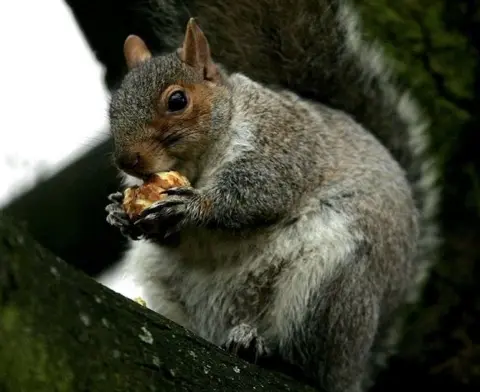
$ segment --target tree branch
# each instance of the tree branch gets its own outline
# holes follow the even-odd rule
[[[28,232],[39,242],[56,255],[67,261],[71,265],[92,276],[99,274],[106,268],[117,261],[126,243],[125,239],[118,230],[107,224],[105,208],[108,194],[119,190],[120,180],[109,156],[113,149],[111,137],[72,162],[57,173],[41,182],[33,188],[17,197],[4,207],[4,211],[17,220],[28,222]]]
[[[6,392],[103,391],[133,391],[137,392],[166,391],[314,391],[310,387],[304,386],[286,376],[257,367],[232,356],[150,310],[112,291],[72,268],[36,243],[21,229],[4,216],[0,216],[0,390]]]

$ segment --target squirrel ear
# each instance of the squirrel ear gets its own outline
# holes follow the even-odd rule
[[[126,39],[124,43],[124,54],[128,68],[131,69],[135,67],[141,63],[151,58],[152,56],[145,43],[141,38],[135,35],[129,35]]]
[[[218,69],[212,59],[208,41],[203,32],[193,18],[190,18],[187,25],[184,41],[182,47],[178,52],[181,60],[190,66],[197,69],[202,70],[205,80],[214,81],[218,81],[220,76]]]

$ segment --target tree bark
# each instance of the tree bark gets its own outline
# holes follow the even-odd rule
[[[91,276],[95,276],[119,258],[126,241],[118,230],[107,224],[105,207],[108,203],[107,195],[118,190],[120,183],[116,170],[109,156],[113,148],[110,138],[71,163],[56,174],[40,182],[32,189],[13,200],[4,208],[6,212],[17,219],[28,223],[28,230],[34,238],[56,255]]]
[[[97,392],[124,391],[128,392],[177,391],[224,391],[228,390],[251,391],[314,391],[309,387],[305,386],[282,374],[274,373],[245,362],[208,343],[158,314],[112,291],[72,268],[31,239],[28,234],[5,217],[0,217],[0,391],[5,392]]]

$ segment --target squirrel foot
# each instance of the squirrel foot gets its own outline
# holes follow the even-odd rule
[[[122,205],[123,195],[120,191],[115,193],[111,194],[107,197],[112,203],[107,205],[105,209],[108,213],[106,220],[111,225],[118,228],[124,236],[130,239],[134,240],[138,240],[141,236],[141,232],[135,226],[131,221],[124,209]]]
[[[222,348],[251,363],[256,363],[260,357],[268,356],[270,352],[263,337],[259,336],[256,328],[244,323],[242,323],[232,328],[228,335],[227,341],[222,346]]]

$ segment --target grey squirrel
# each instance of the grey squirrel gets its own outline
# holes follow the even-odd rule
[[[412,98],[398,91],[382,63],[379,50],[362,43],[355,12],[347,2],[336,0],[278,2],[241,0],[230,9],[216,1],[206,1],[195,7],[202,28],[191,18],[179,49],[155,57],[139,37],[128,36],[124,48],[129,72],[111,99],[110,119],[118,167],[125,175],[127,185],[132,185],[153,172],[175,170],[188,177],[193,187],[167,190],[168,198],[151,206],[135,224],[129,220],[121,206],[122,193],[111,194],[107,221],[133,240],[121,263],[144,289],[147,306],[233,353],[250,352],[256,361],[275,355],[295,366],[318,388],[330,392],[359,392],[369,388],[378,368],[393,350],[398,327],[396,313],[407,302],[414,301],[435,254],[437,243],[435,218],[438,194],[434,161],[428,156],[426,127]],[[217,63],[211,47],[224,47]]]

